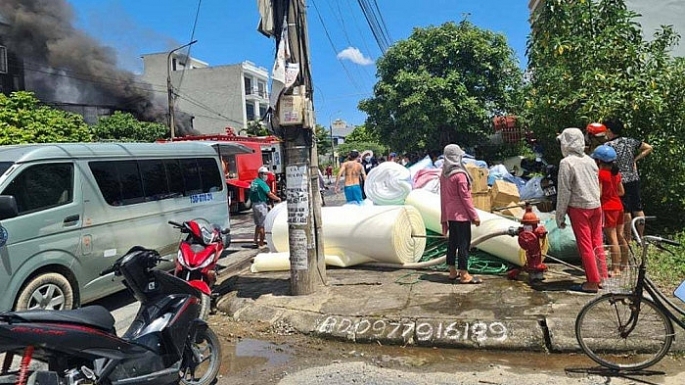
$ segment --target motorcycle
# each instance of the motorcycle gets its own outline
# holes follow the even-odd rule
[[[208,228],[200,225],[195,221],[186,221],[180,224],[169,220],[170,225],[180,230],[181,234],[187,234],[179,243],[179,247],[175,264],[174,275],[185,280],[191,285],[202,292],[201,300],[202,304],[201,319],[207,319],[211,308],[212,289],[216,281],[216,274],[217,262],[224,249],[224,245],[230,243],[230,229],[222,229],[217,225],[212,225]]]
[[[161,384],[208,385],[214,381],[219,371],[221,356],[220,340],[203,320],[199,318],[201,307],[199,291],[184,281],[166,272],[153,268],[162,260],[157,252],[140,247],[134,247],[100,275],[113,273],[124,278],[124,283],[141,305],[136,317],[122,337],[116,335],[114,319],[107,309],[98,305],[63,311],[23,311],[0,313],[0,353],[6,353],[0,372],[0,384],[80,385],[99,384],[118,385]]]

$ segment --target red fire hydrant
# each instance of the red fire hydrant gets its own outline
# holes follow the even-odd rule
[[[518,244],[525,253],[525,262],[521,269],[512,269],[508,274],[509,279],[516,279],[522,270],[528,273],[530,282],[542,281],[544,278],[543,273],[547,270],[547,266],[542,262],[543,246],[546,250],[546,239],[547,231],[544,226],[539,224],[539,219],[534,213],[530,204],[526,204],[525,211],[521,221],[522,226],[519,228],[518,237]]]

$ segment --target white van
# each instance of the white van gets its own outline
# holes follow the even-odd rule
[[[133,246],[138,245],[155,249],[171,260],[176,256],[179,234],[166,221],[198,220],[207,224],[214,223],[224,228],[229,228],[229,205],[225,180],[216,150],[208,143],[183,142],[174,143],[89,143],[0,146],[0,264],[0,311],[15,309],[69,309],[123,289],[123,285],[111,276],[100,277],[100,273]],[[235,145],[236,153],[246,152],[243,146]],[[222,144],[222,152],[226,151],[226,144]]]

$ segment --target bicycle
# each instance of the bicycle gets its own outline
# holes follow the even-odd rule
[[[678,242],[652,235],[639,236],[635,225],[639,222],[644,223],[647,217],[638,217],[631,220],[631,229],[642,250],[639,262],[634,257],[629,261],[637,270],[637,278],[632,288],[625,292],[609,292],[594,299],[585,305],[578,314],[575,324],[576,338],[583,352],[597,363],[612,370],[640,370],[656,364],[668,353],[674,338],[674,323],[685,330],[685,322],[678,317],[685,317],[685,311],[672,302],[662,294],[650,278],[646,277],[647,267],[647,253],[649,245],[673,253],[662,245],[681,246]],[[627,266],[624,274],[629,272]]]

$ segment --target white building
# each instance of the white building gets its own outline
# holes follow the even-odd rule
[[[144,70],[141,79],[153,85],[154,89],[166,88],[167,75],[170,74],[172,86],[177,95],[175,109],[193,116],[193,128],[203,134],[224,133],[227,126],[233,127],[237,132],[246,127],[250,121],[258,120],[268,109],[268,94],[267,90],[268,70],[248,61],[232,65],[211,66],[207,63],[180,53],[175,53],[170,57],[165,53],[143,54]]]
[[[636,21],[641,24],[645,38],[651,39],[655,31],[662,25],[672,25],[681,36],[685,36],[685,1],[679,0],[626,0],[626,6],[641,15]],[[672,54],[680,57],[685,56],[685,45],[681,42],[674,50]],[[532,13],[546,0],[529,0],[528,6]]]

